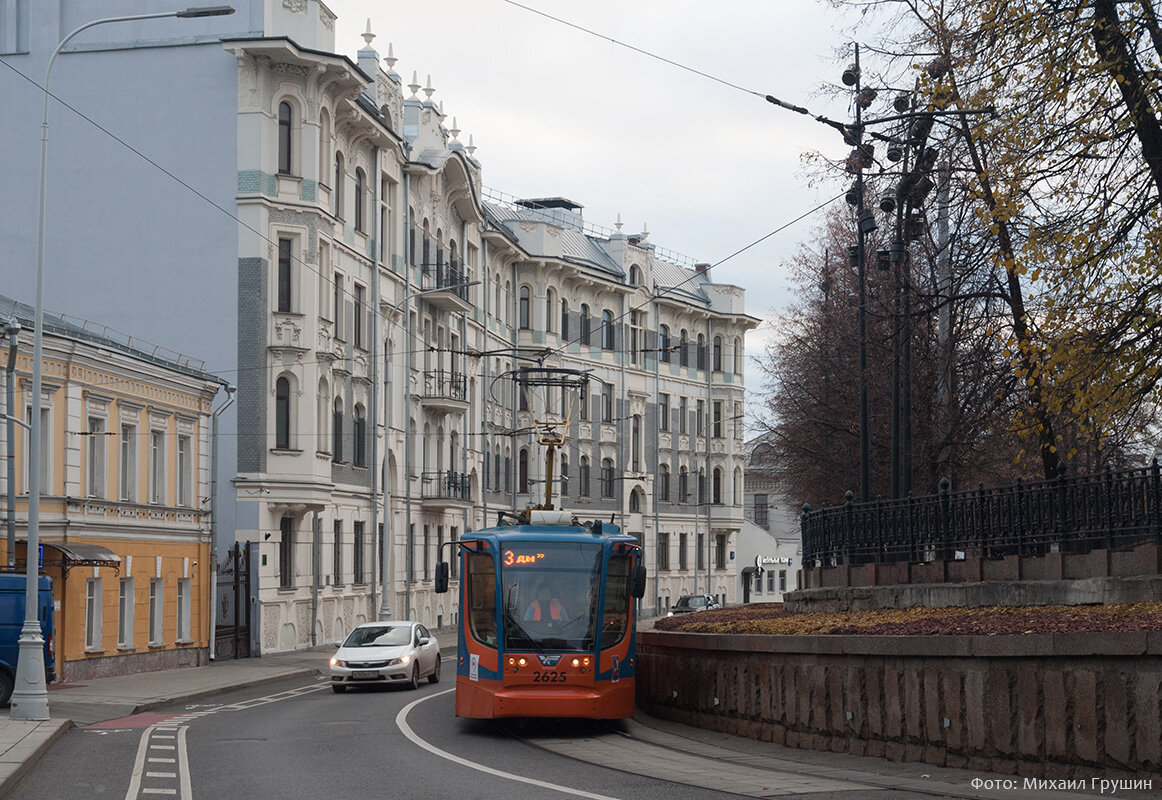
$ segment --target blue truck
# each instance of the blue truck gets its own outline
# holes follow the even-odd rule
[[[0,705],[8,706],[14,688],[19,648],[19,640],[25,616],[26,578],[25,573],[0,573]],[[38,581],[38,615],[45,644],[44,658],[47,684],[55,681],[54,644],[54,608],[50,576],[40,575]]]

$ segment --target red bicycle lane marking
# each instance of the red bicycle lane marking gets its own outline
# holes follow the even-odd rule
[[[169,719],[183,715],[179,713],[168,713],[145,712],[117,719],[109,720],[84,726],[83,729],[113,729],[146,728]]]

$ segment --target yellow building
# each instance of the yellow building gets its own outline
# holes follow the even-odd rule
[[[40,537],[43,571],[53,579],[57,679],[65,682],[208,662],[212,552],[210,524],[210,446],[212,401],[224,382],[185,357],[91,324],[46,314],[43,340]],[[32,308],[0,295],[0,321],[13,318],[21,325],[15,371],[16,415],[29,422],[32,411]],[[18,426],[15,437],[16,529],[15,567],[23,572],[27,522],[27,432]],[[7,537],[0,535],[0,565],[10,565]],[[7,453],[5,426],[0,424],[0,453]],[[7,469],[0,465],[0,485],[6,493]]]

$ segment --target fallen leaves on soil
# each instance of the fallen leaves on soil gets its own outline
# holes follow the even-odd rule
[[[658,630],[726,634],[794,635],[1002,635],[1145,631],[1162,630],[1162,601],[1104,606],[1065,606],[885,609],[856,612],[789,613],[776,604],[753,604],[666,618],[658,621],[655,626]]]

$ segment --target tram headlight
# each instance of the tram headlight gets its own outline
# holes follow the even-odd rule
[[[589,657],[585,657],[584,659],[583,657],[583,664],[587,667],[590,663],[590,659]]]
[[[525,658],[521,657],[518,661],[519,666],[523,667],[526,666],[527,662]]]
[[[577,658],[573,658],[575,659],[572,659],[572,666],[576,668],[576,667],[580,666],[581,661]]]

